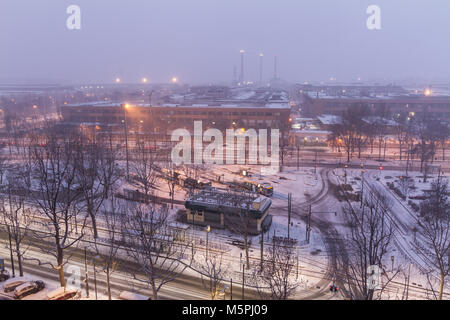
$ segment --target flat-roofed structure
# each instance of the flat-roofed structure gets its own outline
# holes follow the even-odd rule
[[[286,103],[271,103],[254,105],[228,104],[195,104],[191,105],[169,104],[154,106],[147,104],[129,105],[125,108],[125,103],[98,102],[94,103],[71,104],[60,106],[59,111],[64,124],[98,126],[98,127],[123,125],[126,120],[128,127],[146,131],[166,133],[171,130],[179,128],[192,128],[194,120],[202,120],[205,128],[212,127],[221,128],[275,128],[288,123],[290,114],[290,106]]]
[[[450,120],[450,95],[429,93],[429,95],[413,92],[405,94],[390,93],[384,94],[362,95],[351,95],[343,88],[339,95],[331,95],[327,92],[315,91],[310,91],[303,93],[303,99],[302,116],[312,117],[316,117],[323,114],[340,114],[349,108],[366,106],[372,110],[389,110],[393,116],[407,114],[411,117],[425,113],[437,118]]]
[[[243,221],[248,221],[248,233],[255,235],[259,234],[268,230],[272,222],[272,217],[268,211],[272,203],[271,199],[254,193],[233,192],[226,190],[212,188],[210,189],[202,190],[190,196],[185,202],[186,212],[186,222],[192,224],[204,226],[209,226],[217,228],[234,230],[237,228],[242,228]]]

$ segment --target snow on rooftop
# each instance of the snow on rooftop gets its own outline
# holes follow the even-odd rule
[[[243,91],[245,92],[240,92],[232,98],[239,100],[245,100],[249,99],[254,96],[255,96],[255,91]]]
[[[338,116],[339,115],[324,114],[317,117],[319,121],[323,124],[328,125],[338,124],[342,123],[342,117]]]

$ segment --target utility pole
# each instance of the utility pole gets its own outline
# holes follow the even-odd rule
[[[272,257],[275,257],[275,229],[274,231],[274,235],[272,241],[273,246],[272,244],[273,249],[272,247],[273,252],[272,253]],[[275,270],[275,259],[272,259],[272,267],[274,273]]]
[[[95,299],[98,300],[97,289],[97,285],[96,272],[96,268],[95,257],[93,261],[94,273],[94,281],[95,295]]]
[[[262,232],[261,234],[260,241],[261,248],[260,246],[260,252],[261,266],[260,264],[261,271],[263,271],[264,259],[263,251],[264,247],[264,239],[263,241],[264,237]]]
[[[107,279],[108,299],[111,300],[111,293],[110,278],[110,274],[109,265],[107,265],[106,270],[106,275]]]
[[[12,243],[11,234],[10,226],[8,224],[7,229],[7,230],[9,238],[10,255],[11,259],[12,275],[13,279],[15,276],[14,258],[13,257]]]
[[[211,229],[209,225],[208,225],[205,230],[206,232],[206,260],[208,260],[208,236]]]
[[[290,238],[290,232],[291,216],[291,209],[292,195],[290,192],[288,195],[288,230],[287,228],[288,234],[287,232],[288,241]]]
[[[298,279],[299,267],[299,248],[297,245],[296,249],[297,253],[296,251],[297,254],[296,269],[296,279]]]
[[[89,297],[89,291],[88,274],[88,270],[87,253],[87,249],[85,246],[84,250],[85,262],[85,277],[86,291],[86,295],[88,299]]]
[[[363,205],[364,189],[364,175],[365,171],[363,168],[361,171],[361,201],[360,205],[361,209]],[[363,167],[363,164],[360,165]]]
[[[242,269],[242,300],[246,299],[244,297],[245,279],[245,264],[243,264]]]
[[[299,155],[300,147],[299,143],[297,143],[297,170],[299,170]]]
[[[306,240],[309,245],[310,241],[310,236],[311,226],[311,222],[312,208],[310,204],[309,209],[309,211],[307,221],[306,239]]]
[[[406,296],[406,300],[408,300],[409,292],[410,277],[411,267],[411,263],[409,264],[408,279],[407,285]]]
[[[230,282],[230,300],[233,300],[233,280],[231,277]]]
[[[314,172],[316,175],[317,171],[317,158],[318,154],[316,150],[315,154],[315,158],[314,163],[315,163]]]
[[[348,166],[346,164],[344,167],[344,172],[345,184],[347,184],[347,170],[346,170]]]

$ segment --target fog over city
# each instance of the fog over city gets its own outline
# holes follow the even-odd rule
[[[273,56],[278,55],[278,71],[280,78],[290,82],[323,81],[335,78],[339,81],[352,82],[359,78],[363,81],[441,83],[450,80],[450,49],[448,39],[450,2],[439,0],[428,1],[420,0],[397,1],[387,0],[214,0],[162,0],[144,1],[138,0],[120,1],[98,0],[1,0],[0,5],[0,82],[103,83],[111,83],[119,76],[127,83],[139,82],[143,76],[153,83],[169,82],[175,75],[184,84],[230,83],[233,78],[233,68],[240,68],[239,50],[245,50],[245,80],[256,82],[259,78],[259,54],[264,53],[263,79],[268,80],[273,77]],[[369,5],[378,5],[381,9],[381,30],[368,30],[366,23],[368,16],[366,10]],[[67,7],[74,4],[81,8],[81,30],[67,30]]]
[[[352,300],[450,300],[450,0],[0,0],[0,301],[27,300],[143,300],[147,318],[162,313],[165,319],[241,318],[278,319],[281,314],[306,315],[305,305],[285,304],[282,300],[340,300],[352,309],[339,312],[335,303],[329,308],[311,304],[313,315],[366,314],[355,312]],[[385,307],[372,309],[386,315]],[[13,311],[24,317],[20,306]],[[53,306],[44,313],[56,314]],[[69,309],[57,314],[63,318]],[[34,318],[39,310],[31,308]]]

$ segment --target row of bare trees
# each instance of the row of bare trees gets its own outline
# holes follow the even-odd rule
[[[439,119],[430,116],[426,114],[421,114],[413,116],[406,113],[399,114],[394,118],[388,110],[382,108],[374,111],[364,106],[355,106],[344,111],[338,121],[331,125],[331,133],[328,138],[331,145],[344,150],[347,156],[348,163],[356,152],[359,159],[362,152],[370,147],[372,153],[374,147],[375,141],[378,146],[378,158],[384,161],[386,153],[388,138],[389,135],[396,137],[399,148],[399,160],[406,159],[408,168],[411,160],[415,157],[419,158],[421,171],[422,171],[429,161],[433,161],[437,153],[439,146],[442,151],[442,159],[445,160],[445,153],[447,141],[450,137],[450,128],[448,124]]]
[[[448,198],[449,193],[448,182],[440,175],[431,185],[431,190],[427,191],[427,199],[422,202],[420,207],[421,215],[417,228],[420,232],[421,237],[417,237],[415,241],[417,253],[423,257],[430,267],[428,268],[427,277],[434,298],[439,300],[443,299],[445,284],[450,272],[450,202]],[[434,287],[436,274],[438,279],[438,290]]]
[[[351,299],[364,300],[384,299],[390,295],[387,288],[394,280],[399,283],[399,278],[404,277],[405,281],[402,295],[403,299],[408,299],[410,272],[406,276],[406,268],[400,264],[394,269],[394,258],[392,254],[392,269],[386,267],[389,263],[389,257],[393,252],[394,241],[397,236],[396,223],[392,221],[391,214],[392,203],[385,190],[372,185],[364,194],[360,204],[356,206],[349,202],[344,208],[345,221],[350,231],[346,241],[347,257],[340,257],[340,262],[336,271],[336,277],[341,280],[342,288]],[[414,243],[415,253],[426,261],[426,266],[420,266],[422,274],[424,271],[428,282],[428,286],[431,290],[431,298],[441,300],[443,299],[450,268],[450,203],[448,199],[448,182],[440,175],[432,184],[431,190],[425,191],[426,199],[421,203],[420,210],[421,214],[412,230],[417,230],[419,235],[414,237]],[[409,186],[405,181],[405,188]]]
[[[1,164],[1,221],[11,238],[11,245],[19,265],[20,274],[23,275],[23,261],[35,261],[40,265],[47,265],[58,272],[61,286],[66,286],[64,267],[79,255],[81,250],[89,244],[93,255],[101,260],[106,277],[108,296],[111,300],[111,275],[119,266],[134,278],[146,282],[151,289],[156,300],[160,288],[180,275],[190,264],[186,251],[189,246],[171,235],[168,212],[149,202],[138,204],[117,198],[118,186],[124,175],[120,165],[120,152],[114,145],[111,135],[98,135],[93,131],[77,128],[63,129],[49,122],[44,129],[33,130],[18,138],[21,142],[14,152],[14,161],[4,160]],[[133,156],[133,174],[145,194],[151,194],[155,186],[156,168],[152,154],[143,148]],[[49,259],[26,255],[31,247],[38,248]],[[135,263],[120,263],[126,260]]]

